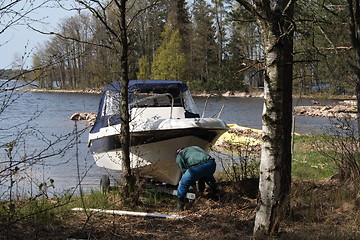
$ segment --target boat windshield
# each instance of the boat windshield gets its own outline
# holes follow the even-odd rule
[[[102,116],[111,116],[116,115],[120,113],[120,106],[121,96],[119,92],[106,91],[104,99],[103,107],[101,112],[102,114]]]
[[[189,90],[187,90],[182,93],[183,104],[186,111],[194,114],[198,114],[198,112],[194,101]]]
[[[131,102],[129,105],[130,109],[134,107],[177,107],[181,106],[184,107],[185,111],[194,114],[198,114],[195,103],[191,95],[190,91],[186,90],[176,97],[169,93],[160,94],[150,93],[134,93],[131,98]],[[120,106],[121,96],[119,92],[107,91],[106,92],[104,97],[104,101],[102,105],[101,114],[103,116],[112,116],[120,114]]]
[[[133,101],[130,104],[130,108],[135,107],[164,107],[177,106],[181,106],[180,102],[177,98],[175,102],[175,100],[172,94],[168,93],[163,94],[145,93],[134,93],[133,97]]]

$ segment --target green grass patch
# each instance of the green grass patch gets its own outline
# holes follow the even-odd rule
[[[113,193],[104,193],[98,190],[92,190],[90,194],[84,197],[84,202],[86,207],[87,206],[89,208],[96,208],[105,209],[112,205],[109,201],[109,199],[115,199],[111,197],[113,196]],[[77,202],[78,202],[78,205],[82,204],[82,201],[80,197]]]
[[[332,146],[329,146],[329,144],[331,137],[323,135],[296,135],[294,141],[294,151],[292,157],[292,176],[294,179],[311,180],[321,180],[329,178],[338,172],[338,169],[333,159],[337,157]],[[254,160],[245,162],[244,160],[252,153],[247,153],[246,157],[241,153],[233,152],[227,157],[221,156],[219,159],[224,169],[216,175],[219,181],[228,181],[239,182],[239,180],[258,177],[259,171],[259,161]]]
[[[69,199],[61,198],[44,198],[35,200],[33,199],[28,199],[17,201],[4,201],[0,202],[0,220],[10,223],[28,219],[33,219],[31,220],[38,223],[51,222],[56,222],[60,214],[65,210],[69,209],[70,203]]]
[[[335,164],[331,161],[319,151],[308,151],[304,152],[296,152],[293,154],[292,169],[292,176],[294,179],[311,180],[319,180],[326,179],[336,174],[337,170]]]
[[[311,180],[320,180],[329,178],[338,172],[335,164],[328,156],[334,154],[332,150],[324,150],[324,148],[318,147],[323,145],[322,143],[324,140],[324,136],[320,135],[311,136],[309,135],[302,136],[295,136],[294,143],[294,149],[292,165],[292,176],[294,179]]]

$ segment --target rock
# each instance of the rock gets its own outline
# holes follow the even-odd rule
[[[70,118],[70,120],[77,121],[86,120],[90,122],[90,125],[94,122],[97,116],[97,114],[95,113],[74,113]]]
[[[311,104],[318,105],[319,103],[319,102],[315,100],[311,100],[311,102],[310,100]]]
[[[236,94],[232,91],[228,91],[222,95],[226,96],[233,96]]]
[[[356,118],[357,116],[357,107],[353,105],[347,104],[348,105],[342,104],[338,104],[340,105],[330,106],[298,106],[294,107],[294,111],[295,115],[303,115],[317,117],[341,118]]]
[[[357,105],[357,101],[355,100],[344,100],[343,102],[339,102],[342,104],[348,106],[356,106]]]
[[[330,110],[332,108],[329,106],[325,106],[321,108],[321,112],[322,111]]]
[[[82,117],[81,113],[74,113],[70,118],[70,120],[76,121],[83,120],[85,119],[82,119]]]

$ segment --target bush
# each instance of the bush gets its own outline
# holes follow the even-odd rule
[[[222,168],[222,170],[225,180],[237,183],[240,183],[245,180],[259,177],[259,169],[261,149],[261,132],[248,129],[232,128],[228,131],[229,137],[219,146],[224,153],[218,153]]]
[[[356,129],[356,125],[355,121],[349,118],[334,119],[331,126],[328,130],[328,134],[323,136],[322,140],[318,146],[321,150],[322,154],[335,164],[338,170],[338,177],[342,180],[349,180],[353,182],[356,182],[360,180],[360,140]]]

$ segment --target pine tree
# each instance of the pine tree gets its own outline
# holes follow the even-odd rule
[[[186,72],[192,72],[192,68],[190,52],[192,47],[190,38],[191,34],[191,23],[187,6],[186,7],[187,2],[184,0],[177,0],[173,1],[170,1],[168,15],[168,19],[167,23],[171,25],[172,29],[176,29],[179,30],[179,36],[181,39],[180,46],[185,58],[186,63]],[[187,81],[190,79],[191,74],[187,74],[182,80]]]
[[[217,62],[217,56],[215,38],[215,29],[213,25],[213,18],[209,4],[207,4],[205,0],[198,0],[194,2],[193,15],[194,22],[193,39],[192,50],[193,74],[192,78],[201,82],[202,87],[204,87],[204,82],[206,85],[211,77],[211,73],[212,69],[216,68]]]
[[[136,66],[137,78],[142,79],[146,79],[150,78],[151,72],[149,72],[151,69],[151,63],[156,50],[161,43],[161,35],[164,30],[165,25],[168,11],[169,7],[169,1],[163,0],[157,0],[155,5],[153,0],[145,0],[143,1],[135,1],[134,4],[135,7],[134,10],[139,9],[144,9],[144,11],[137,17],[137,21],[134,22],[134,27],[132,30],[133,51],[134,55],[133,56],[136,63],[132,65]]]
[[[189,40],[191,25],[191,23],[187,7],[186,6],[186,1],[184,0],[174,0],[176,1],[171,1],[170,6],[168,17],[168,21],[174,29],[178,29],[183,42],[185,47]]]
[[[226,48],[226,52],[223,65],[228,71],[228,76],[224,78],[229,91],[234,91],[242,89],[243,87],[247,85],[250,92],[253,87],[263,87],[263,73],[261,61],[263,57],[263,47],[259,33],[258,28],[252,15],[242,8],[238,8],[235,3],[233,4],[229,13],[228,18],[232,20],[228,30],[229,40]]]

